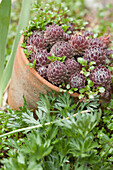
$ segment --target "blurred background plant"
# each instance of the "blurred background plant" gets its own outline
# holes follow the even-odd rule
[[[17,0],[13,2],[12,7],[11,14],[11,18],[9,27],[9,31],[7,44],[6,53],[6,59],[5,66],[6,64],[8,59],[11,52],[11,50],[14,38],[16,34],[17,26],[19,20],[19,16],[21,9],[22,1],[21,0]]]
[[[105,7],[101,9],[97,12],[97,20],[94,26],[94,30],[95,32],[101,34],[99,35],[104,34],[110,34],[112,39],[113,37],[113,11],[112,13],[113,9],[113,1],[112,4],[109,4],[109,3],[105,5]]]
[[[0,43],[0,107],[1,105],[3,100],[2,96],[3,97],[4,90],[5,90],[8,84],[11,77],[13,65],[14,59],[15,57],[18,44],[21,35],[20,31],[25,28],[28,22],[29,18],[30,11],[31,5],[32,0],[29,1],[23,0],[22,3],[21,11],[19,15],[20,20],[19,18],[18,26],[16,32],[14,31],[12,34],[15,32],[16,34],[15,39],[13,39],[13,43],[11,47],[9,41],[7,46],[6,43],[7,45],[8,30],[9,32],[10,19],[11,13],[12,1],[10,0],[3,0],[1,1],[0,2],[0,21],[1,19],[0,26],[0,38],[1,36]],[[10,46],[9,50],[7,50],[7,54],[6,52],[6,46],[8,49],[8,45]],[[8,52],[8,54],[9,57],[6,57]],[[11,41],[11,39],[9,36],[9,40]],[[9,54],[10,51],[10,56]],[[7,60],[5,59],[7,58]],[[5,62],[7,61],[7,63]],[[13,38],[13,35],[12,36]]]

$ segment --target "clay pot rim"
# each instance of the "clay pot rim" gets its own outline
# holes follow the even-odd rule
[[[33,72],[31,73],[33,74],[43,83],[47,85],[48,87],[57,92],[60,92],[60,88],[52,84],[38,74],[38,72],[33,68],[31,68],[28,66],[29,71]],[[29,63],[30,63],[26,56],[24,52],[24,48],[20,46],[21,42],[22,44],[24,40],[24,36],[22,34],[19,42],[20,53],[22,54],[23,60],[25,64],[25,65]],[[80,95],[78,93],[74,93],[70,95],[73,97],[77,97]]]

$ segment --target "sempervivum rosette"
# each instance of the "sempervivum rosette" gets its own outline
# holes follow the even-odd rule
[[[113,56],[113,50],[111,49],[107,49],[105,50],[106,58],[106,64],[111,65],[109,64],[113,63],[113,57],[111,57],[111,53]]]
[[[106,59],[104,50],[100,48],[88,48],[90,49],[86,49],[83,57],[85,61],[86,60],[89,64],[89,62],[94,61],[96,62],[96,65],[103,64],[105,64],[105,59]]]
[[[47,67],[46,66],[42,66],[38,68],[37,67],[37,71],[40,75],[41,76],[44,78],[47,78]]]
[[[68,41],[71,40],[71,35],[68,34],[64,32],[63,35],[63,39],[64,41]]]
[[[36,65],[35,63],[36,68],[38,68],[49,63],[50,62],[48,58],[46,57],[50,55],[50,53],[49,55],[46,49],[45,50],[39,49],[38,49],[32,54],[34,55],[31,55],[30,62],[34,63],[33,62],[36,58]]]
[[[109,84],[111,83],[111,74],[109,70],[103,65],[98,65],[100,66],[96,66],[93,71],[92,69],[91,71],[90,78],[90,81],[91,79],[93,83],[96,87],[100,86],[104,86],[104,87]]]
[[[60,57],[60,58],[64,56],[66,56],[66,58],[72,58],[72,57],[74,54],[73,49],[69,43],[64,41],[60,41],[58,42],[52,46],[50,53],[50,54],[54,54],[56,57]]]
[[[76,56],[77,55],[82,55],[85,50],[88,46],[88,41],[85,37],[85,36],[75,34],[75,35],[72,36],[70,41],[69,41],[74,50]]]
[[[29,52],[30,50],[33,51],[37,49],[42,49],[46,48],[47,44],[44,38],[43,31],[40,31],[37,30],[33,31],[33,32],[30,37],[27,38],[27,44],[26,45]]]
[[[73,58],[71,59],[67,59],[65,62],[66,68],[67,66],[68,74],[70,75],[74,74],[72,73],[80,72],[81,67],[79,63],[74,59]]]
[[[63,40],[63,29],[58,25],[53,25],[55,24],[51,25],[47,27],[46,28],[44,35],[44,37],[49,44],[54,44],[56,42],[61,40],[62,38]]]
[[[82,31],[82,35],[89,38],[89,37],[93,37],[94,35],[94,33],[90,31]]]
[[[59,84],[63,83],[66,79],[67,75],[67,68],[66,67],[62,62],[58,61],[53,61],[55,62],[50,63],[47,70],[47,74],[48,80],[54,84],[58,85]]]
[[[88,44],[88,48],[96,48],[94,47],[99,48],[101,49],[102,48],[103,50],[104,47],[104,43],[98,38],[91,38],[93,39],[89,39]]]
[[[81,89],[79,88],[84,88],[85,86],[86,77],[82,74],[77,72],[77,73],[71,75],[69,82],[71,88],[76,88]]]
[[[109,44],[111,43],[110,36],[111,35],[104,35],[106,36],[102,36],[98,38],[103,42],[104,46],[104,48],[108,48]]]
[[[77,90],[77,93],[81,93],[80,89],[85,88],[83,93],[84,97],[89,97],[88,93],[93,92],[92,94],[96,95],[99,92],[103,92],[102,95],[109,96],[111,89],[112,84],[111,83],[111,77],[112,71],[110,72],[113,60],[112,53],[113,55],[113,50],[108,49],[109,43],[109,36],[102,36],[94,39],[94,33],[90,31],[81,30],[78,32],[76,32],[74,24],[68,23],[68,28],[62,25],[54,24],[53,25],[51,21],[50,25],[46,23],[46,29],[42,31],[34,30],[30,37],[28,37],[26,43],[28,51],[32,50],[29,57],[29,61],[35,64],[35,68],[38,73],[44,78],[51,83],[61,88],[68,89],[73,92]],[[93,82],[90,88],[89,92],[85,89],[88,87],[90,80]],[[104,89],[106,94],[103,94]],[[105,88],[99,88],[103,86]],[[36,63],[33,61],[36,60]]]

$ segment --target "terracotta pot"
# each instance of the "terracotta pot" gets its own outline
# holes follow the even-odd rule
[[[16,55],[13,70],[11,80],[9,87],[8,102],[13,109],[15,110],[19,108],[19,107],[23,105],[23,95],[25,96],[27,103],[30,109],[34,109],[37,107],[36,103],[39,99],[39,95],[40,93],[45,94],[48,92],[46,91],[55,91],[57,95],[60,91],[60,88],[50,83],[39,75],[38,72],[35,71],[35,69],[31,68],[25,64],[30,62],[29,61],[26,57],[24,53],[24,49],[19,45],[23,42],[25,36],[21,36]],[[71,94],[71,96],[77,98],[79,94],[75,93],[73,94]]]

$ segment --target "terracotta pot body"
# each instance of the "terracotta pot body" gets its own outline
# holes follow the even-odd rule
[[[29,62],[24,53],[24,49],[19,45],[18,46],[18,47],[15,59],[12,75],[11,80],[9,87],[8,102],[13,109],[15,110],[19,108],[19,107],[23,105],[23,95],[25,96],[27,103],[30,109],[35,109],[37,106],[36,102],[39,100],[39,94],[46,94],[48,90],[49,91],[55,91],[57,95],[60,91],[60,90],[57,86],[53,85],[39,75],[35,70],[36,69],[31,68],[25,64],[29,63]],[[24,38],[22,35],[19,43],[20,44],[23,42]],[[77,95],[79,94],[75,93],[71,95],[76,98],[75,99],[79,96]]]

